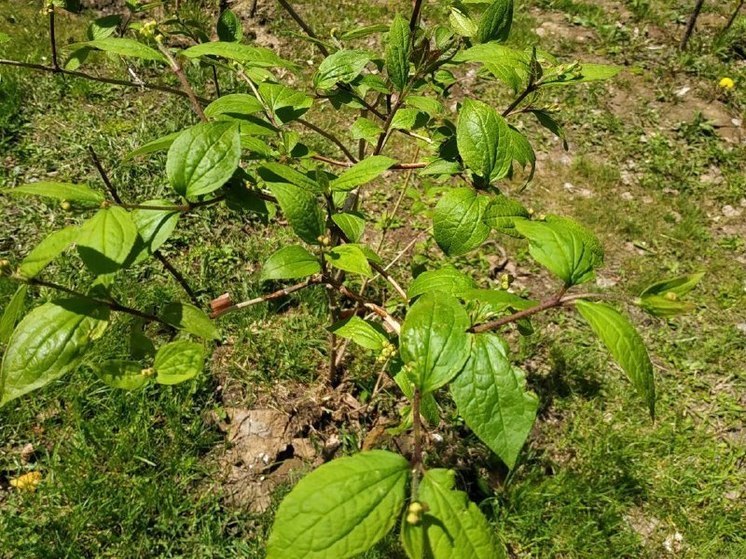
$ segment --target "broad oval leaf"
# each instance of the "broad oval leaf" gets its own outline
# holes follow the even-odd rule
[[[241,140],[238,124],[231,122],[212,122],[197,125],[182,132],[170,147],[166,165],[167,174],[171,185],[177,193],[189,199],[212,192],[222,187],[232,176],[239,164],[241,152]]]
[[[454,32],[459,35],[466,37],[473,37],[477,32],[478,26],[469,15],[453,6],[449,16],[449,21]]]
[[[495,536],[494,530],[475,503],[471,502],[466,493],[454,489],[455,483],[455,474],[452,470],[434,469],[426,472],[419,486],[418,501],[428,504],[428,510],[424,513],[420,523],[413,525],[405,521],[402,524],[401,538],[406,552],[411,559],[453,559],[457,558],[482,559],[504,559],[507,554]]]
[[[265,263],[262,270],[261,280],[270,280],[293,279],[306,277],[321,272],[321,266],[318,258],[303,247],[296,245],[291,245],[280,249],[271,255]]]
[[[108,324],[109,308],[87,300],[77,299],[66,299],[46,303],[36,308],[26,315],[13,332],[4,355],[0,372],[0,406],[31,391],[41,387],[62,376],[77,366],[92,342],[102,335]]]
[[[464,254],[480,246],[489,235],[490,229],[483,221],[484,212],[489,200],[487,197],[479,195],[474,189],[466,187],[451,190],[445,193],[436,206],[433,217],[433,232],[435,240],[444,252],[450,256],[456,256]]]
[[[22,313],[28,288],[28,284],[21,284],[16,291],[6,306],[0,319],[0,344],[6,344],[11,336],[16,324]]]
[[[77,250],[84,263],[94,274],[101,275],[116,272],[127,264],[138,239],[138,231],[130,213],[118,206],[113,206],[98,211],[93,217],[81,225],[77,239]]]
[[[136,209],[130,214],[137,228],[139,236],[130,259],[133,264],[137,264],[152,255],[166,242],[173,232],[179,220],[180,212],[175,211],[148,209]],[[166,199],[155,199],[141,203],[142,206],[158,206],[167,207],[173,205]]]
[[[205,357],[205,350],[202,344],[181,340],[166,344],[159,348],[154,361],[154,368],[156,372],[156,383],[168,385],[178,384],[194,378],[203,370]]]
[[[306,174],[296,170],[291,167],[278,163],[268,162],[258,168],[258,173],[263,180],[268,183],[289,183],[313,193],[321,193],[324,189],[317,181]]]
[[[601,245],[592,233],[574,221],[564,217],[548,216],[544,222],[540,221],[518,220],[513,223],[517,232],[529,239],[529,252],[534,259],[565,282],[567,286],[575,285],[588,281],[594,277],[595,269],[603,264],[604,254]]]
[[[483,218],[484,222],[492,228],[502,233],[519,238],[520,236],[515,229],[515,221],[529,218],[530,214],[526,208],[518,202],[503,195],[499,195],[491,198],[489,204],[485,210]]]
[[[459,153],[465,164],[470,170],[487,182],[491,182],[507,176],[510,170],[512,159],[510,151],[510,130],[504,118],[491,107],[481,102],[466,99],[460,111],[457,128],[457,144]]]
[[[639,297],[643,298],[649,296],[658,295],[665,296],[670,293],[680,296],[686,295],[696,287],[704,276],[706,272],[700,272],[692,274],[680,276],[666,280],[659,281],[645,288]]]
[[[470,356],[462,371],[449,385],[460,414],[475,434],[512,469],[520,451],[534,423],[538,406],[537,396],[525,390],[525,377],[509,362],[507,345],[495,334],[479,334],[474,337]]]
[[[178,53],[188,58],[197,58],[207,56],[215,56],[239,62],[250,67],[265,68],[274,67],[295,68],[295,65],[288,61],[281,58],[272,50],[262,47],[250,46],[235,42],[228,42],[218,41],[198,44]]]
[[[398,14],[397,14],[393,21],[389,32],[385,60],[387,73],[392,83],[397,87],[399,91],[403,91],[407,85],[409,72],[410,44],[410,32],[408,22]]]
[[[122,16],[118,14],[113,14],[93,20],[89,25],[87,29],[87,35],[90,40],[98,40],[107,38],[115,33],[122,20]]]
[[[485,305],[490,312],[496,314],[502,313],[507,310],[518,311],[530,308],[539,304],[539,302],[526,299],[507,291],[495,289],[469,289],[461,293],[460,297],[467,301],[475,300]]]
[[[217,340],[221,339],[220,333],[213,322],[204,311],[191,304],[179,302],[170,302],[161,311],[160,318],[169,324],[177,328],[199,337],[209,340]]]
[[[496,41],[503,42],[507,40],[511,28],[513,16],[513,0],[493,0],[492,4],[484,11],[480,20],[476,36],[479,43],[486,43],[492,41]]]
[[[243,32],[241,22],[238,16],[231,9],[225,9],[220,15],[217,25],[217,34],[220,40],[226,42],[240,42],[243,37]]]
[[[79,44],[72,46],[86,46],[94,48],[114,54],[126,57],[130,57],[153,61],[166,62],[166,59],[162,53],[136,40],[127,38],[109,37],[110,38],[98,39]]]
[[[134,158],[139,156],[169,149],[176,139],[181,135],[182,131],[178,131],[159,138],[145,144],[126,154],[124,158],[126,160]]]
[[[108,360],[94,367],[95,374],[107,385],[117,389],[130,390],[136,390],[141,388],[148,383],[148,377],[143,372],[141,364],[133,361],[119,360]]]
[[[225,95],[210,103],[204,110],[206,116],[213,118],[224,115],[234,118],[239,118],[263,112],[263,107],[260,101],[252,95],[241,93]]]
[[[286,85],[268,82],[264,82],[259,85],[259,93],[262,98],[269,107],[278,123],[283,124],[296,120],[302,116],[310,109],[313,104],[313,99],[304,93],[291,88]]]
[[[442,293],[430,293],[419,298],[410,309],[403,324],[400,337],[400,351],[410,379],[424,393],[431,392],[447,384],[461,369],[468,358],[471,340],[467,330],[470,326],[469,317],[462,305],[453,297]]]
[[[323,212],[314,194],[291,184],[281,183],[268,183],[268,187],[277,200],[283,212],[296,234],[303,240],[311,244],[319,244],[319,238],[325,232],[325,221]]]
[[[314,86],[319,89],[329,89],[333,87],[338,83],[348,83],[354,80],[363,70],[370,60],[370,56],[367,52],[359,50],[341,50],[327,57],[320,65],[317,72],[313,77]]]
[[[393,159],[385,156],[371,156],[357,163],[345,171],[336,179],[331,182],[331,189],[337,191],[348,191],[373,180],[378,177],[390,168],[397,162]]]
[[[359,214],[350,212],[348,213],[337,213],[332,215],[333,222],[337,225],[350,242],[358,242],[364,233],[366,223],[364,218]]]
[[[343,559],[353,557],[369,549],[393,528],[404,504],[409,473],[409,463],[402,456],[382,450],[374,450],[335,460],[321,466],[303,478],[282,502],[277,512],[267,548],[267,559]]]
[[[76,226],[69,226],[51,234],[38,244],[23,260],[19,266],[19,274],[26,278],[32,278],[39,274],[44,268],[71,245],[75,242],[79,234],[79,228]]]
[[[423,272],[416,277],[410,285],[407,291],[407,295],[409,299],[413,299],[424,294],[434,292],[443,292],[455,297],[459,297],[466,291],[470,290],[475,287],[474,280],[453,266],[447,265],[440,269]]]
[[[330,331],[340,337],[351,340],[363,347],[369,349],[376,351],[380,351],[389,341],[385,331],[378,325],[365,320],[357,316],[353,316],[349,318],[338,322],[330,327]]]
[[[656,399],[653,367],[643,340],[628,319],[608,304],[579,300],[576,304],[576,308],[589,324],[596,335],[600,338],[615,360],[626,373],[637,391],[647,404],[651,417],[655,418],[655,403]]]
[[[372,269],[368,261],[368,257],[361,247],[350,244],[344,244],[335,247],[325,254],[326,259],[332,267],[348,272],[355,273],[368,277],[372,277]]]
[[[85,185],[81,185],[44,181],[37,182],[19,186],[14,188],[2,189],[0,192],[13,195],[32,195],[53,198],[65,201],[75,202],[89,206],[99,206],[105,197],[100,193],[92,190]]]

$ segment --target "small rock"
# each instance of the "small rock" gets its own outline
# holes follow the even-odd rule
[[[678,97],[684,97],[691,89],[691,87],[687,86],[685,86],[675,91],[674,94]]]
[[[623,200],[628,201],[630,201],[634,200],[634,195],[633,197],[632,193],[627,191],[628,192],[623,192],[620,196]]]
[[[727,205],[722,208],[722,212],[724,216],[730,218],[737,217],[741,215],[742,211],[741,209],[737,209],[730,205]]]

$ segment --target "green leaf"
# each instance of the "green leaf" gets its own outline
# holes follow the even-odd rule
[[[28,288],[27,284],[21,284],[6,306],[0,319],[0,344],[6,344],[11,336],[16,324],[22,313]],[[2,387],[0,382],[0,389]]]
[[[301,92],[284,85],[268,82],[264,82],[259,85],[259,91],[260,95],[265,101],[274,115],[279,124],[284,124],[296,120],[305,114],[313,106],[313,98]]]
[[[380,125],[368,118],[364,117],[360,117],[354,122],[350,128],[351,137],[356,140],[364,139],[371,144],[375,144],[377,141],[379,136],[383,131]]]
[[[395,160],[385,156],[371,156],[357,163],[345,171],[336,179],[331,182],[331,188],[335,191],[349,191],[359,186],[367,183],[378,177],[395,164]]]
[[[362,38],[374,34],[384,32],[389,30],[388,26],[381,24],[377,24],[368,26],[357,27],[342,34],[339,38],[342,40],[352,40]]]
[[[514,221],[516,231],[529,240],[529,252],[534,259],[565,282],[567,286],[576,285],[591,280],[594,276],[595,269],[602,265],[604,256],[602,246],[591,232],[572,220],[555,216],[548,216],[545,222],[524,220]]]
[[[317,257],[301,246],[294,245],[284,247],[272,254],[264,264],[261,276],[262,281],[270,280],[293,279],[306,277],[321,272],[321,266]]]
[[[121,15],[117,14],[110,15],[95,19],[89,25],[87,31],[87,36],[89,40],[95,40],[106,39],[115,33],[122,20]]]
[[[332,215],[333,222],[337,225],[350,242],[358,242],[363,235],[366,223],[364,218],[360,214],[354,213],[337,213]]]
[[[476,287],[473,279],[451,265],[447,265],[440,269],[423,272],[416,277],[410,285],[407,291],[407,295],[410,300],[427,293],[441,292],[456,297],[460,297],[464,292]]]
[[[425,126],[428,122],[430,118],[427,113],[415,108],[403,108],[398,110],[392,120],[391,125],[391,129],[411,130]]]
[[[520,237],[515,228],[515,221],[529,218],[530,214],[524,206],[515,200],[502,195],[490,198],[490,202],[484,212],[483,221],[492,228],[507,235]]]
[[[409,473],[409,463],[402,456],[382,450],[374,450],[337,459],[321,466],[303,478],[279,506],[267,547],[267,559],[343,559],[353,557],[369,549],[393,528],[404,504]]]
[[[149,142],[134,150],[125,155],[124,159],[126,160],[159,151],[167,150],[173,144],[177,137],[181,135],[182,131],[177,131]]]
[[[687,294],[695,288],[704,276],[706,272],[700,272],[692,274],[680,276],[670,279],[657,282],[649,286],[639,296],[643,298],[655,295],[665,296],[672,293],[679,297]]]
[[[534,175],[536,164],[536,158],[534,150],[525,135],[512,126],[509,126],[510,138],[510,152],[512,159],[525,169],[526,165],[530,167],[529,175],[526,180],[526,184],[531,181]]]
[[[98,377],[107,385],[117,389],[130,390],[136,390],[141,388],[148,383],[148,377],[143,374],[142,367],[138,362],[122,360],[110,360],[104,362],[94,369]]]
[[[286,165],[272,162],[269,162],[258,168],[258,173],[263,180],[268,183],[288,183],[313,193],[320,193],[325,189],[314,179]]]
[[[566,139],[566,135],[562,126],[554,117],[554,116],[545,110],[532,110],[530,111],[536,118],[540,125],[562,140],[564,149],[568,150],[568,144]]]
[[[217,34],[220,41],[227,42],[240,42],[243,37],[243,32],[241,22],[237,15],[231,9],[225,9],[220,15],[217,24]]]
[[[398,14],[397,14],[392,23],[389,33],[385,59],[387,72],[390,80],[397,87],[400,92],[404,90],[408,82],[410,50],[410,32],[408,22]]]
[[[232,176],[239,164],[241,152],[241,141],[238,125],[232,122],[212,122],[200,124],[183,131],[170,147],[166,165],[167,174],[171,185],[177,193],[188,198],[192,198],[212,192],[222,187]]]
[[[676,294],[671,293],[666,296],[650,295],[639,299],[639,303],[640,307],[651,315],[664,318],[669,318],[675,316],[692,312],[696,307],[693,303],[684,301],[678,301]]]
[[[101,275],[116,272],[129,262],[129,258],[138,239],[138,230],[130,213],[118,206],[113,206],[98,211],[94,216],[80,226],[77,241],[77,250],[85,265],[96,275]]]
[[[449,385],[460,414],[471,429],[509,468],[513,468],[519,453],[534,423],[538,406],[538,398],[525,390],[525,380],[520,372],[512,366],[508,358],[507,345],[495,334],[479,334],[474,337],[470,356],[462,371]]]
[[[180,212],[175,211],[138,209],[131,212],[131,217],[138,230],[138,238],[130,258],[134,264],[144,261],[162,246],[172,234],[179,220]],[[168,206],[172,205],[168,200],[162,199],[143,201],[142,206]]]
[[[104,197],[101,193],[91,190],[88,186],[65,183],[42,181],[12,188],[2,189],[0,192],[13,195],[32,195],[53,198],[65,201],[76,202],[88,206],[99,206],[104,199]]]
[[[411,95],[406,97],[405,104],[418,110],[427,113],[430,117],[434,117],[444,112],[444,106],[436,99],[431,97]]]
[[[325,216],[314,194],[291,184],[281,183],[268,183],[268,188],[277,199],[279,205],[288,221],[295,232],[301,239],[310,244],[319,244],[319,237],[325,233]]]
[[[132,358],[140,360],[149,357],[154,357],[156,351],[153,342],[144,334],[143,329],[144,320],[140,319],[136,319],[131,323],[129,337],[128,341],[129,345],[129,351]]]
[[[206,117],[213,118],[220,116],[227,116],[238,119],[258,113],[263,112],[263,107],[260,101],[252,95],[240,93],[225,95],[210,103],[204,110]]]
[[[473,37],[477,32],[478,26],[468,14],[452,6],[449,17],[449,21],[454,32],[459,35],[466,37]]]
[[[655,391],[653,367],[643,340],[629,320],[608,304],[580,300],[575,303],[577,309],[590,325],[592,329],[607,347],[614,359],[626,373],[637,391],[647,404],[651,417],[655,418]]]
[[[89,54],[95,50],[89,47],[82,47],[75,50],[69,54],[64,64],[64,69],[70,71],[75,71],[86,62]]]
[[[476,38],[479,43],[487,43],[491,41],[505,42],[510,32],[513,16],[513,0],[493,0],[492,4],[485,10],[481,17],[476,35]]]
[[[454,189],[446,192],[436,206],[433,217],[433,232],[435,240],[443,251],[450,256],[456,256],[464,254],[480,246],[489,235],[490,229],[482,220],[489,198],[479,195],[474,189],[467,187]]]
[[[250,46],[235,42],[229,42],[220,41],[216,42],[209,42],[198,44],[178,53],[188,58],[198,58],[208,56],[215,56],[239,62],[249,67],[264,68],[274,67],[294,69],[295,65],[288,61],[281,58],[271,50],[263,47]]]
[[[156,374],[156,383],[168,385],[178,384],[196,377],[203,370],[205,357],[205,349],[201,344],[187,341],[179,340],[161,346],[155,356],[154,367]]]
[[[108,38],[92,40],[85,43],[73,45],[78,47],[82,46],[86,46],[90,47],[121,56],[161,62],[167,62],[162,53],[148,46],[133,39],[125,38],[110,37]]]
[[[13,332],[7,345],[0,372],[0,406],[29,392],[45,385],[77,367],[92,341],[100,337],[108,326],[109,308],[86,300],[68,299],[45,303],[28,313]]]
[[[422,394],[420,411],[423,418],[432,426],[437,426],[440,421],[440,409],[435,398],[433,393]],[[414,385],[407,376],[404,371],[401,371],[394,376],[394,380],[404,394],[411,402],[414,397]],[[406,412],[407,418],[403,424],[407,429],[411,428],[413,419],[411,406],[407,406],[408,411]]]
[[[340,337],[351,340],[363,347],[369,349],[376,351],[380,351],[389,341],[385,331],[378,325],[353,315],[352,317],[338,322],[330,327],[330,331]]]
[[[358,50],[340,50],[327,57],[320,65],[313,79],[314,86],[319,89],[330,89],[338,83],[349,83],[358,77],[370,60],[369,54],[364,51]]]
[[[221,336],[213,321],[208,317],[206,313],[197,307],[191,304],[178,302],[170,302],[162,310],[160,314],[160,318],[174,327],[207,340],[220,340]]]
[[[457,139],[458,151],[466,166],[478,176],[489,182],[505,177],[509,173],[512,159],[509,148],[510,144],[510,130],[504,118],[493,109],[484,103],[467,99],[461,107],[457,128]]]
[[[19,267],[19,271],[20,275],[26,278],[33,278],[40,273],[43,269],[72,244],[75,242],[79,234],[79,228],[76,226],[69,226],[51,234],[40,243],[24,258]]]
[[[508,310],[519,311],[533,307],[539,304],[537,301],[528,300],[506,291],[494,289],[471,289],[463,291],[459,296],[466,301],[476,300],[485,305],[490,313],[499,314]]]
[[[410,559],[453,559],[457,558],[482,559],[506,559],[505,551],[495,536],[495,531],[475,504],[470,502],[466,493],[455,490],[455,473],[451,470],[433,469],[426,472],[420,484],[417,500],[428,505],[428,509],[423,515],[421,522],[415,525],[406,522],[402,523],[401,537],[404,548]]]
[[[341,270],[362,275],[368,278],[372,276],[372,270],[366,255],[360,247],[350,244],[344,244],[333,248],[325,254],[326,260],[334,267]]]
[[[402,359],[407,367],[409,379],[424,393],[431,392],[447,384],[461,369],[469,356],[470,336],[466,331],[470,326],[469,317],[465,310],[455,298],[441,292],[425,294],[414,303],[407,314],[400,334],[400,348]]]
[[[510,87],[516,93],[527,85],[530,73],[531,55],[525,51],[518,50],[493,42],[476,45],[456,55],[453,61],[460,62],[477,62],[483,64],[484,68],[501,81]]]

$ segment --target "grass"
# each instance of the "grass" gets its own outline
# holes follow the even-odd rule
[[[537,322],[548,335],[518,339],[514,349],[542,403],[541,415],[516,469],[503,482],[495,482],[496,468],[466,452],[479,444],[468,437],[456,454],[463,480],[494,521],[514,557],[558,558],[647,557],[738,558],[746,554],[742,526],[746,478],[743,421],[746,285],[743,218],[727,218],[725,206],[739,209],[746,194],[746,152],[696,114],[714,104],[734,117],[744,118],[746,71],[734,61],[730,43],[707,25],[696,34],[687,55],[673,50],[689,2],[638,1],[595,3],[572,0],[534,0],[518,11],[514,42],[529,45],[543,20],[558,21],[564,34],[542,38],[542,45],[566,59],[602,59],[631,68],[612,84],[550,93],[561,105],[571,149],[568,155],[527,119],[524,124],[539,135],[534,149],[545,154],[534,182],[520,197],[541,213],[556,212],[574,216],[598,232],[609,253],[601,277],[622,295],[634,297],[647,283],[661,277],[703,269],[708,276],[696,293],[697,312],[669,323],[636,315],[657,367],[659,419],[651,424],[632,390],[578,319],[558,313]],[[247,403],[277,382],[312,382],[324,368],[324,303],[320,291],[309,291],[271,307],[256,307],[220,322],[232,353],[221,367],[187,385],[124,394],[105,387],[87,367],[0,411],[0,484],[34,468],[44,479],[35,493],[0,490],[0,554],[1,558],[52,557],[260,557],[273,512],[258,516],[224,504],[214,454],[224,446],[224,435],[205,418],[220,410],[219,388],[225,377],[245,390]],[[85,149],[93,144],[128,199],[165,195],[164,156],[121,162],[128,150],[191,123],[184,101],[75,80],[2,69],[0,73],[0,188],[48,176],[100,185]],[[259,294],[256,272],[265,257],[291,240],[281,227],[266,228],[217,208],[188,217],[164,250],[207,300],[229,289],[239,300]],[[0,255],[16,261],[49,232],[77,219],[51,204],[3,199]],[[32,60],[46,56],[46,43],[38,38],[45,23],[35,8],[0,0],[0,26],[13,40],[0,47],[0,56]],[[380,3],[299,4],[299,8],[321,33],[386,20],[396,7]],[[122,277],[116,295],[144,309],[181,296],[178,288],[155,262]],[[287,58],[307,60],[313,50],[294,35],[292,21],[279,14],[269,24]],[[128,322],[122,319],[92,353],[91,362],[124,352]],[[71,255],[54,263],[49,275],[66,284],[84,286],[90,281]],[[60,20],[60,44],[83,38],[84,18],[65,16]],[[482,278],[489,269],[489,248],[459,260]],[[405,202],[426,212],[428,195],[443,186],[425,183]],[[520,270],[534,269],[521,243],[504,242]],[[419,245],[413,268],[440,259],[430,240]],[[399,557],[392,535],[366,558]],[[352,372],[358,383],[370,390],[366,357]],[[737,88],[726,95],[715,86],[724,74],[736,80]],[[498,90],[484,87],[477,91],[484,100],[504,104]],[[0,307],[8,302],[15,286],[1,280]],[[573,30],[592,30],[594,39],[583,43],[572,40]],[[22,463],[20,450],[29,443],[36,449],[32,462]],[[634,27],[661,30],[654,41],[634,32]],[[382,190],[371,201],[383,205],[392,197]],[[324,111],[313,111],[318,122],[334,122]],[[676,93],[686,84],[692,91],[681,99]],[[620,8],[630,9],[633,19],[620,18]],[[447,2],[429,8],[447,14]]]

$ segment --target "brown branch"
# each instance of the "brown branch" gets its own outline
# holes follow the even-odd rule
[[[529,84],[525,90],[503,111],[502,116],[505,117],[509,116],[520,104],[525,98],[536,90],[536,84]]]
[[[336,290],[344,296],[359,303],[365,308],[373,312],[377,315],[398,335],[401,329],[401,325],[390,313],[380,306],[364,298],[333,278],[328,276],[324,276],[323,280],[326,285]]]
[[[409,24],[410,31],[413,35],[419,24],[423,2],[423,0],[414,0],[414,5],[412,13]]]
[[[686,49],[689,41],[696,25],[697,20],[703,7],[704,0],[697,0],[693,11],[688,21],[687,27],[679,45],[679,49],[683,51]]]
[[[162,43],[158,42],[157,44],[160,51],[167,60],[172,71],[180,81],[182,88],[182,90],[190,101],[195,112],[200,119],[204,122],[208,121],[203,109],[182,68],[167,48]]]
[[[121,198],[120,198],[116,189],[111,182],[96,153],[93,146],[89,145],[88,149],[94,164],[112,198],[117,204],[122,205],[123,203]]]
[[[503,326],[531,316],[543,311],[563,305],[562,299],[566,291],[566,287],[563,287],[557,294],[550,298],[543,301],[535,306],[501,318],[481,324],[476,325],[468,330],[472,333],[483,333],[498,329]]]
[[[326,57],[330,54],[328,50],[321,41],[314,31],[301,17],[287,0],[277,0],[287,13],[288,13],[310,38],[314,39],[314,43],[322,54],[322,55]]]
[[[190,299],[195,306],[199,307],[200,304],[196,294],[180,271],[176,269],[160,250],[153,251],[153,256],[158,260],[177,282],[187,294]]]
[[[186,93],[178,89],[167,86],[145,82],[139,82],[96,76],[78,71],[67,70],[63,68],[56,68],[40,64],[23,62],[14,60],[0,59],[0,66],[7,66],[30,69],[46,72],[70,76],[108,84],[141,89],[149,89],[188,98]],[[198,101],[203,104],[208,104],[209,100],[197,96]]]
[[[51,51],[52,62],[53,66],[53,71],[59,72],[60,68],[58,61],[58,57],[56,41],[55,16],[55,6],[51,3],[48,8],[49,18],[49,31]]]
[[[322,283],[320,276],[312,276],[302,282],[283,288],[271,293],[213,311],[211,315],[212,318],[217,318],[227,313],[246,308],[255,305],[284,297],[313,285],[317,285]]]
[[[319,127],[314,124],[303,119],[299,118],[297,122],[324,137],[336,145],[352,163],[356,163],[357,160],[350,150],[333,134]]]
[[[746,2],[746,0],[740,0],[721,33],[725,33],[732,27],[736,20],[739,13],[743,7]]]
[[[411,463],[412,469],[420,471],[422,467],[423,454],[422,449],[422,431],[421,408],[421,390],[415,386],[413,395],[412,406],[413,431],[414,447],[413,454]],[[413,494],[416,495],[417,491],[413,487]],[[417,480],[417,474],[413,477]]]
[[[157,322],[169,326],[169,324],[157,316],[123,305],[114,300],[109,300],[101,299],[82,293],[61,285],[36,278],[29,279],[16,276],[12,276],[13,279],[31,285],[48,288],[75,296],[76,297],[87,300],[93,303],[107,306],[111,311],[126,313],[143,319],[149,322]]]

